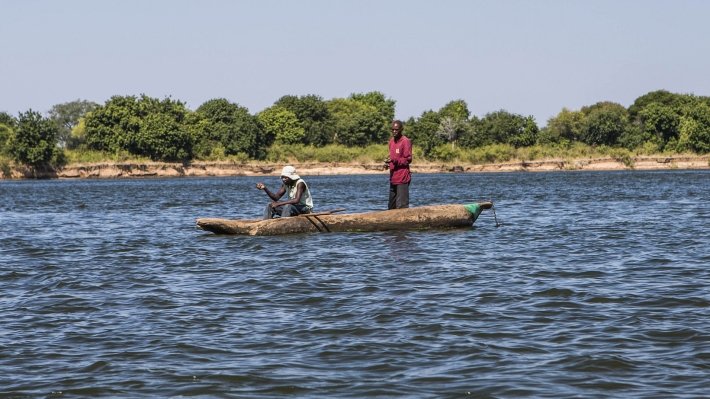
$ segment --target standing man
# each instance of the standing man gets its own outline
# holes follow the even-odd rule
[[[269,196],[272,201],[266,207],[264,211],[263,219],[270,219],[277,215],[281,217],[287,217],[310,213],[313,208],[313,203],[310,191],[304,180],[296,173],[296,169],[292,166],[285,166],[281,173],[281,180],[283,184],[277,192],[273,193],[261,182],[256,184],[256,188],[263,191]],[[278,201],[286,192],[288,195],[288,199],[283,201]]]
[[[388,209],[409,208],[409,187],[411,179],[411,174],[409,166],[412,161],[412,145],[410,139],[402,135],[403,127],[402,121],[395,119],[392,123],[392,136],[389,142],[389,157],[384,161],[390,172],[390,185]]]

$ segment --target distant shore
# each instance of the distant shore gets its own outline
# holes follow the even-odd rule
[[[112,178],[237,176],[262,176],[277,175],[284,164],[212,162],[170,163],[154,162],[130,163],[107,163],[71,164],[57,170],[49,170],[11,169],[9,179],[38,178],[78,179],[83,178]],[[636,157],[625,160],[610,158],[597,158],[566,160],[559,159],[483,164],[436,163],[414,162],[411,167],[413,173],[447,173],[514,172],[574,171],[653,170],[710,169],[710,154],[701,156],[689,156],[667,157],[658,156]],[[308,162],[306,163],[292,163],[300,174],[305,176],[328,175],[384,174],[386,170],[378,163],[326,163]]]

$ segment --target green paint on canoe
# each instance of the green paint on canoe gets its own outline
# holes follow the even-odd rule
[[[474,220],[479,216],[482,210],[482,208],[480,204],[476,203],[472,203],[470,204],[464,205],[464,207],[470,214],[474,216]]]

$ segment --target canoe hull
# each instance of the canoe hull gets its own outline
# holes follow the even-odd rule
[[[489,202],[464,205],[436,205],[402,209],[352,214],[328,214],[302,215],[294,217],[265,220],[237,220],[214,218],[203,218],[197,219],[197,226],[204,230],[219,234],[264,235],[277,235],[320,232],[363,232],[397,230],[415,230],[470,227],[475,221],[483,209],[488,209],[493,205]]]

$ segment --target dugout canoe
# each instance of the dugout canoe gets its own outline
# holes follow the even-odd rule
[[[365,232],[395,230],[416,230],[471,227],[483,210],[492,208],[492,202],[478,202],[464,205],[436,205],[390,210],[361,213],[343,214],[335,214],[331,212],[314,213],[285,218],[280,218],[265,220],[243,220],[212,218],[200,218],[196,220],[197,226],[203,230],[219,234],[256,235],[262,236],[320,232]]]

